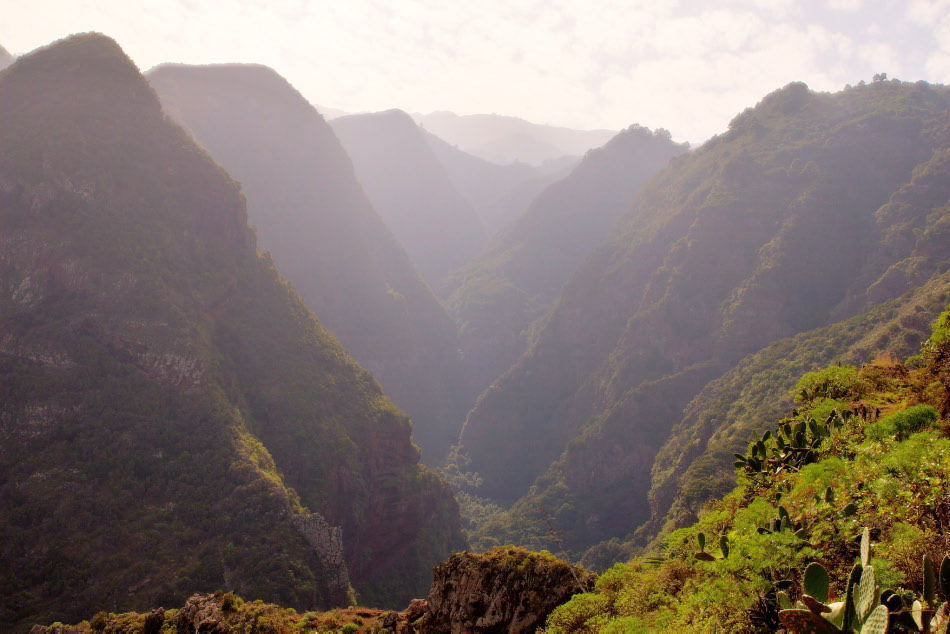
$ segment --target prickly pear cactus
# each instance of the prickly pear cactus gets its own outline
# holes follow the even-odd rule
[[[861,634],[886,634],[889,622],[889,613],[887,608],[883,605],[878,605],[869,615],[865,621],[861,629]]]
[[[827,572],[823,566],[816,562],[812,562],[805,570],[803,585],[804,593],[823,603],[828,599],[830,580]]]

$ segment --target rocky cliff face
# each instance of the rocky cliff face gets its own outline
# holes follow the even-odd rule
[[[106,606],[124,610],[181,600],[197,590],[223,587],[305,609],[348,602],[347,579],[379,603],[402,603],[427,588],[429,568],[462,543],[455,505],[448,488],[419,464],[407,417],[388,401],[373,378],[348,357],[256,247],[238,185],[165,115],[152,89],[114,42],[98,34],[72,37],[21,58],[0,75],[0,296],[0,564],[0,625],[73,619]],[[316,512],[330,525],[310,531]]]
[[[335,596],[346,596],[351,590],[350,580],[345,560],[342,529],[329,525],[321,515],[317,513],[295,515],[292,520],[295,527],[317,555],[325,571],[325,580],[328,587]]]

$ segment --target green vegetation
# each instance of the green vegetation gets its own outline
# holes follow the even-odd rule
[[[934,324],[934,336],[925,345],[917,367],[909,368],[889,359],[857,369],[835,366],[803,375],[797,386],[808,386],[795,413],[774,425],[767,437],[751,440],[738,462],[739,484],[724,497],[706,504],[696,524],[673,531],[653,545],[654,553],[614,567],[601,576],[593,593],[576,596],[548,618],[546,632],[774,631],[783,626],[802,632],[857,632],[944,631],[950,582],[950,442],[946,415],[940,420],[936,410],[948,393],[950,342],[942,340],[941,328],[950,312],[950,306]],[[822,441],[808,450],[815,454],[812,462],[759,470],[750,468],[750,459],[773,456],[787,443],[788,430],[802,435],[801,425],[817,428]],[[721,535],[728,540],[728,557],[704,556],[707,535]],[[883,425],[900,432],[880,434]]]
[[[773,426],[771,422],[796,406],[792,394],[803,373],[830,364],[860,364],[877,356],[889,360],[887,350],[906,356],[919,351],[933,321],[950,299],[950,274],[939,275],[914,291],[854,318],[779,341],[745,358],[720,378],[709,383],[683,412],[670,411],[670,416],[680,420],[653,465],[650,496],[653,519],[637,532],[620,510],[607,514],[603,509],[616,502],[618,509],[630,508],[629,483],[623,482],[598,490],[587,489],[582,496],[569,489],[561,460],[537,482],[545,487],[528,495],[507,510],[478,495],[480,478],[460,455],[455,458],[456,471],[467,472],[467,477],[449,480],[454,488],[463,492],[458,499],[472,546],[483,549],[508,542],[561,552],[550,532],[549,520],[561,538],[568,557],[581,559],[588,568],[601,571],[628,557],[658,535],[694,523],[698,511],[708,499],[724,495],[735,486],[734,453],[745,452],[751,433],[760,437]],[[618,419],[608,435],[595,427],[568,445],[568,454],[576,454],[574,470],[580,470],[586,458],[593,461],[607,440],[622,446],[635,446],[637,429],[627,430]],[[647,403],[665,400],[678,383],[670,381],[650,384],[633,394]],[[585,520],[596,513],[601,519],[600,543],[590,548],[591,525]],[[888,380],[884,366],[874,372],[872,386]],[[624,460],[616,450],[610,454],[613,461]],[[824,423],[828,412],[815,417]],[[877,400],[875,407],[888,404]],[[604,524],[614,518],[615,525]]]
[[[481,476],[481,487],[467,491],[506,508],[505,514],[486,522],[472,541],[480,547],[509,542],[549,549],[547,514],[572,558],[593,549],[583,562],[594,567],[691,521],[705,500],[728,491],[735,481],[730,466],[753,431],[761,438],[765,425],[787,407],[783,397],[802,373],[839,362],[859,366],[879,353],[907,355],[920,343],[919,330],[932,316],[933,299],[945,291],[950,258],[944,227],[950,215],[950,169],[945,144],[950,89],[923,83],[880,82],[833,94],[816,93],[792,83],[737,117],[727,132],[680,158],[647,182],[610,239],[588,257],[572,275],[529,350],[480,397],[463,428],[460,453],[471,460],[466,470]],[[928,286],[917,302],[906,294]],[[904,300],[875,312],[899,296]]]
[[[771,427],[768,421],[778,418],[794,406],[794,398],[802,389],[795,387],[803,373],[831,364],[830,372],[848,372],[847,367],[881,357],[882,365],[874,372],[872,387],[889,381],[887,364],[894,353],[903,357],[916,353],[929,333],[929,326],[950,299],[950,275],[942,274],[900,298],[887,302],[857,317],[777,342],[743,359],[736,367],[708,385],[689,404],[682,419],[659,454],[653,469],[650,497],[654,511],[650,523],[637,536],[641,545],[659,533],[691,524],[704,501],[727,493],[736,483],[730,469],[736,452],[743,451],[751,434],[761,435]],[[874,406],[888,405],[879,399]]]

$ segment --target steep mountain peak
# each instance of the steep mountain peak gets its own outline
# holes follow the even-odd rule
[[[104,132],[117,129],[108,124],[126,122],[125,117],[142,109],[149,110],[153,114],[160,112],[159,101],[132,61],[113,39],[98,33],[86,33],[65,38],[20,57],[4,73],[2,80],[7,92],[4,98],[23,102],[9,101],[9,109],[39,120],[44,119],[90,117]],[[71,134],[68,126],[63,130],[47,130],[47,139],[53,142],[59,133]]]
[[[399,109],[390,109],[385,111],[347,115],[333,120],[332,125],[339,135],[342,129],[344,135],[352,142],[351,131],[357,127],[365,129],[370,135],[366,140],[375,143],[386,143],[388,147],[394,147],[398,149],[402,144],[411,143],[412,150],[418,150],[424,143],[424,139],[418,126],[407,113]]]
[[[125,53],[115,40],[100,33],[90,32],[67,37],[40,48],[18,59],[15,67],[19,73],[32,73],[42,69],[46,77],[56,77],[72,81],[79,80],[99,85],[105,82],[111,83],[127,81],[148,87],[134,63]],[[119,95],[100,94],[100,98],[115,97]],[[125,98],[129,95],[121,95]]]

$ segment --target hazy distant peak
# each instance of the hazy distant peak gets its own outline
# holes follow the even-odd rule
[[[379,113],[369,113],[382,118],[389,118],[402,121],[406,123],[411,123],[415,128],[415,123],[408,113],[397,108],[387,110],[378,112]]]
[[[162,63],[147,71],[147,75],[160,74],[167,72],[182,73],[190,73],[232,78],[236,75],[255,77],[262,80],[289,83],[280,74],[268,66],[255,63],[230,63],[197,65],[180,63]]]
[[[363,121],[370,120],[374,120],[378,122],[388,122],[395,125],[400,125],[416,129],[419,127],[409,114],[402,110],[397,108],[375,112],[349,114],[339,117],[339,121],[354,121],[358,120]]]
[[[421,127],[463,150],[493,162],[505,164],[520,161],[537,165],[545,161],[567,155],[582,156],[587,150],[605,144],[617,132],[609,130],[580,130],[534,123],[516,117],[494,114],[458,115],[444,110],[425,115],[417,114],[413,117]]]
[[[639,137],[641,138],[656,137],[660,138],[671,139],[671,133],[667,130],[663,128],[658,128],[652,131],[650,128],[634,123],[617,133],[606,145],[618,142],[619,139]]]
[[[14,57],[0,44],[0,69],[4,68],[14,62]]]
[[[560,130],[569,130],[573,132],[603,132],[614,133],[607,129],[583,130],[533,122],[516,116],[496,114],[476,114],[462,115],[449,111],[440,110],[425,114],[415,113],[414,118],[418,121],[422,120],[434,122],[455,121],[464,120],[473,121],[490,122],[499,127],[508,129],[498,134],[509,133],[520,129],[525,125],[533,127]]]
[[[236,80],[242,80],[246,83],[257,82],[283,87],[293,87],[286,79],[270,67],[260,64],[229,63],[223,64],[194,65],[178,63],[163,63],[152,68],[145,74],[149,77],[160,76],[167,74],[172,74],[180,76],[192,76],[207,81],[222,80],[230,83]]]
[[[423,132],[413,119],[404,111],[397,109],[391,109],[385,111],[347,115],[334,119],[331,125],[338,135],[347,134],[347,140],[344,144],[356,142],[393,148],[407,143],[417,151],[422,152],[425,145]]]

